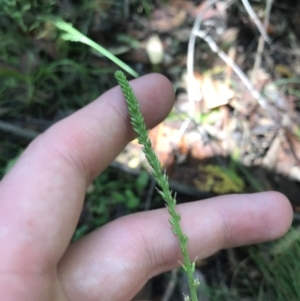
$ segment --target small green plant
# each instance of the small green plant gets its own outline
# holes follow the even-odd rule
[[[197,301],[196,287],[200,284],[198,280],[194,279],[195,263],[190,261],[188,253],[188,239],[181,229],[180,222],[181,216],[176,210],[176,199],[173,197],[169,187],[169,183],[166,174],[161,169],[161,165],[158,158],[153,149],[144,120],[143,116],[140,110],[140,106],[130,85],[122,71],[116,71],[115,76],[121,88],[127,103],[127,104],[132,126],[138,137],[138,141],[143,147],[143,151],[152,170],[152,174],[161,188],[162,189],[158,191],[166,203],[170,216],[169,222],[170,222],[173,232],[178,238],[183,260],[182,268],[187,274],[191,296],[185,296],[185,301]]]
[[[62,39],[71,41],[75,42],[79,42],[85,44],[89,46],[106,57],[113,62],[133,76],[136,77],[138,76],[138,73],[114,55],[109,51],[86,36],[76,29],[74,28],[72,24],[67,23],[61,19],[57,18],[52,18],[51,20],[55,26],[59,29],[65,33],[61,36]]]

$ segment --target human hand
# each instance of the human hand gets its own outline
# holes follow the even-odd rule
[[[147,280],[153,276],[178,266],[178,262],[181,258],[177,240],[170,229],[167,210],[163,209],[140,213],[124,217],[110,223],[88,235],[76,243],[69,244],[81,212],[86,188],[95,177],[103,171],[134,135],[130,125],[125,102],[120,88],[114,88],[83,109],[56,124],[32,142],[22,155],[18,162],[0,183],[0,288],[1,300],[10,301],[129,301],[139,290]],[[177,206],[182,218],[182,228],[189,238],[189,250],[191,259],[207,257],[220,249],[270,240],[277,238],[284,234],[290,226],[292,218],[291,205],[283,195],[273,192],[267,192],[249,195],[229,195]],[[150,128],[160,122],[170,110],[174,98],[172,86],[165,78],[159,75],[148,75],[131,83],[139,100],[147,124]]]

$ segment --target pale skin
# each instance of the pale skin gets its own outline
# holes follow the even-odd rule
[[[177,242],[168,223],[168,212],[164,209],[135,214],[118,219],[95,231],[76,243],[70,245],[70,240],[75,229],[82,207],[86,188],[92,180],[106,168],[115,157],[134,136],[129,121],[126,104],[120,89],[117,87],[107,92],[89,105],[53,126],[31,143],[15,166],[0,183],[0,284],[1,300],[12,301],[117,301],[129,301],[139,290],[150,277],[179,266],[177,261],[181,259]],[[292,209],[290,203],[283,195],[273,192],[267,192],[248,195],[229,195],[178,206],[182,219],[182,228],[189,238],[189,251],[191,259],[207,257],[220,249],[272,240],[284,235],[291,225],[292,217]],[[130,82],[141,105],[142,112],[149,127],[153,127],[165,118],[173,105],[174,97],[172,86],[166,78],[157,74],[152,74]]]

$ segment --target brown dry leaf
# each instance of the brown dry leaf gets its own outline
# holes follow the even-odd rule
[[[277,173],[297,181],[300,181],[300,162],[299,158],[300,150],[300,142],[298,138],[288,131],[286,129],[285,131],[281,130],[278,135],[273,141],[263,161],[264,166],[265,166],[269,169],[273,170]]]
[[[168,32],[173,30],[177,28],[183,24],[185,22],[187,15],[186,11],[179,9],[178,8],[171,5],[167,5],[159,9],[157,9],[153,12],[152,17],[153,18],[150,22],[150,26],[151,30],[157,31],[162,33],[163,32]]]
[[[275,67],[275,69],[281,76],[286,77],[292,77],[294,76],[293,72],[289,66],[286,66],[281,64],[277,64]]]
[[[190,1],[174,0],[172,0],[170,3],[171,6],[176,7],[179,9],[186,11],[188,14],[194,18],[196,18],[199,13],[203,13],[202,18],[202,20],[205,20],[211,18],[220,14],[222,9],[220,4],[216,9],[212,7],[214,6],[210,6],[206,7],[208,3],[208,1],[204,1],[202,2],[198,5],[196,5]]]
[[[267,152],[262,161],[262,163],[267,169],[272,170],[273,170],[276,165],[276,163],[278,159],[278,154],[281,142],[280,139],[279,135],[275,138],[274,139],[269,147],[268,151]]]
[[[174,161],[173,148],[173,141],[176,134],[177,136],[178,130],[174,129],[162,123],[156,127],[149,131],[149,136],[151,140],[153,148],[156,153],[158,157],[162,167],[167,170],[172,165]],[[118,156],[115,161],[132,169],[139,169],[143,164],[147,168],[149,167],[146,159],[143,153],[142,148],[137,139],[135,139],[129,143],[123,151]]]
[[[240,30],[236,27],[230,27],[225,30],[221,37],[221,42],[225,44],[230,45],[236,42],[239,31]]]
[[[212,109],[228,104],[229,100],[234,97],[234,91],[225,83],[219,80],[214,79],[209,76],[203,76],[200,85],[201,83],[201,87],[204,103],[206,108],[208,109]]]
[[[137,48],[139,49],[133,49],[130,51],[122,55],[122,59],[126,60],[126,61],[142,63],[143,64],[148,64],[149,62],[149,58],[146,49],[142,48]]]
[[[210,142],[205,144],[200,140],[198,140],[191,144],[190,149],[190,151],[191,157],[198,160],[202,160],[215,157],[216,156],[224,156],[224,153],[220,146],[219,146],[217,142],[213,141]]]
[[[175,0],[171,0],[169,3],[170,6],[175,7],[180,10],[183,10],[188,12],[189,13],[190,13],[196,9],[196,5],[193,3],[189,1]]]
[[[271,81],[271,77],[269,73],[267,73],[265,69],[261,68],[257,68],[257,69],[251,71],[249,75],[254,86],[258,91],[261,91],[265,85]]]
[[[178,131],[179,130],[175,129],[169,127],[162,123],[156,127],[149,132],[149,135],[151,140],[153,144],[153,147],[155,151],[158,156],[162,166],[167,169],[173,162],[174,158],[173,153],[173,141]]]

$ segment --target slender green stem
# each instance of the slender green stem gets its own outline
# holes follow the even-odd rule
[[[145,124],[143,116],[141,112],[139,104],[130,85],[122,71],[116,71],[115,76],[121,88],[126,100],[131,121],[134,130],[137,134],[139,143],[143,146],[143,152],[144,152],[148,162],[152,169],[152,173],[162,190],[158,190],[158,191],[165,201],[170,215],[169,221],[171,225],[173,233],[178,237],[180,249],[183,256],[183,262],[182,266],[185,272],[187,273],[191,296],[191,301],[197,301],[196,287],[199,285],[199,281],[193,277],[195,269],[195,264],[190,261],[188,251],[188,238],[183,232],[180,225],[180,215],[176,210],[176,200],[172,195],[169,187],[169,183],[166,174],[161,169],[161,165],[157,156],[153,150],[151,142],[148,135],[148,131]],[[185,300],[190,300],[189,297],[185,297]]]

